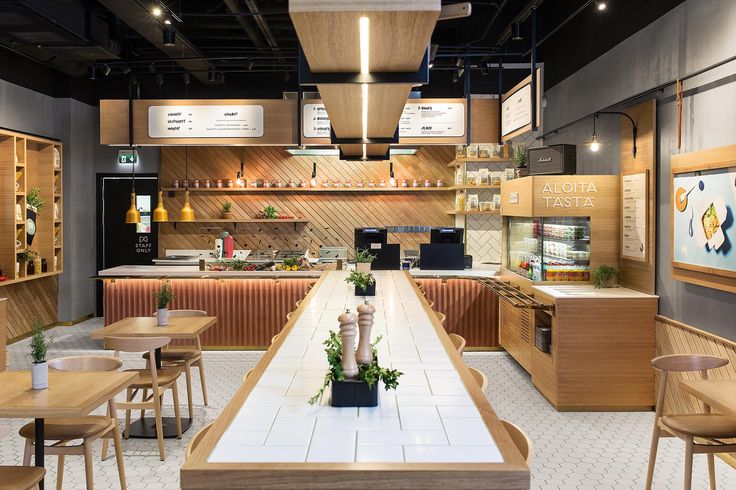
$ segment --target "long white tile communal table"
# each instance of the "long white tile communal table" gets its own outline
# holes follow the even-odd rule
[[[372,338],[382,335],[378,350],[380,364],[403,371],[397,391],[380,390],[378,408],[336,408],[329,406],[329,388],[317,406],[310,406],[307,401],[321,386],[327,366],[323,343],[330,330],[339,331],[338,317],[347,307],[353,311],[362,301],[345,280],[347,272],[325,273],[285,328],[283,336],[270,348],[256,370],[231,401],[182,470],[182,488],[212,488],[214,480],[228,488],[262,488],[349,488],[368,481],[375,488],[464,488],[529,488],[529,472],[492,410],[409,275],[398,271],[373,272],[377,279],[377,295],[369,300],[377,307]]]

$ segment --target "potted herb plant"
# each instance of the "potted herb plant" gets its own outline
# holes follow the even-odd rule
[[[26,222],[27,242],[29,246],[33,244],[32,243],[36,233],[36,219],[45,202],[40,195],[41,192],[40,187],[33,187],[28,194],[26,198]]]
[[[593,275],[593,283],[595,288],[609,288],[618,287],[620,276],[620,270],[615,267],[603,264],[595,269]]]
[[[35,322],[33,327],[30,345],[30,354],[32,362],[31,370],[32,386],[33,390],[48,389],[48,366],[46,357],[49,348],[54,339],[46,339],[43,329],[39,323]]]
[[[308,402],[312,405],[318,403],[327,387],[331,385],[331,406],[337,407],[354,406],[376,406],[378,402],[378,382],[382,381],[386,389],[395,389],[399,386],[398,379],[403,373],[395,369],[381,368],[378,363],[378,358],[376,346],[381,340],[380,335],[370,346],[373,356],[372,362],[365,364],[358,364],[358,373],[354,379],[346,379],[342,366],[342,340],[336,332],[330,330],[329,337],[324,343],[329,365],[329,369],[325,376],[323,384],[319,390]]]
[[[374,276],[372,274],[356,271],[351,271],[350,275],[345,280],[355,286],[355,296],[375,296],[376,292],[376,284]]]
[[[232,202],[228,201],[226,201],[222,203],[222,218],[225,219],[231,219],[233,218],[232,207]]]
[[[174,297],[171,288],[170,282],[167,280],[162,282],[159,291],[155,292],[154,295],[156,299],[157,307],[157,324],[160,326],[167,326],[169,318],[168,306]]]
[[[361,249],[355,248],[356,269],[357,271],[366,273],[370,272],[372,262],[376,259],[376,255],[370,254],[367,249]]]
[[[18,269],[19,273],[22,270],[29,274],[33,274],[33,266],[34,252],[27,248],[17,254],[16,256],[18,264]]]
[[[278,213],[275,207],[268,205],[263,209],[262,213],[265,219],[277,219],[278,217]]]

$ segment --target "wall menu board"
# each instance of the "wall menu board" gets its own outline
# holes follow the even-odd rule
[[[157,106],[148,107],[148,135],[152,138],[259,138],[264,136],[264,110],[262,105],[223,105]]]
[[[531,84],[526,84],[511,94],[503,101],[501,106],[502,116],[501,122],[502,130],[502,136],[505,136],[523,127],[531,124],[532,114],[531,99]]]
[[[403,109],[399,124],[399,137],[461,137],[465,135],[465,106],[461,103],[454,103],[408,102]],[[303,105],[303,136],[307,138],[330,138],[330,119],[323,104],[315,103],[308,103]]]
[[[646,261],[647,243],[648,191],[648,171],[622,175],[622,227],[621,258],[642,261]]]

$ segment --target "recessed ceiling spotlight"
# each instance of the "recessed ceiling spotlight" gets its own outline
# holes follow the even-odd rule
[[[167,25],[171,25],[171,21],[170,19],[166,19],[165,21],[164,19],[164,24]]]
[[[428,65],[428,66],[430,69],[434,67],[434,63],[431,63],[431,61]]]
[[[599,11],[603,11],[606,10],[607,6],[607,3],[604,1],[598,1],[597,4],[597,8]]]
[[[155,17],[159,17],[162,15],[162,11],[161,8],[158,7],[154,7],[152,10],[152,15]]]

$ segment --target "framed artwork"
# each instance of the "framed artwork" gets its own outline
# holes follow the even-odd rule
[[[736,292],[736,226],[734,222],[736,210],[736,145],[673,156],[672,160],[671,221],[672,258],[673,278],[683,281],[724,290]]]

